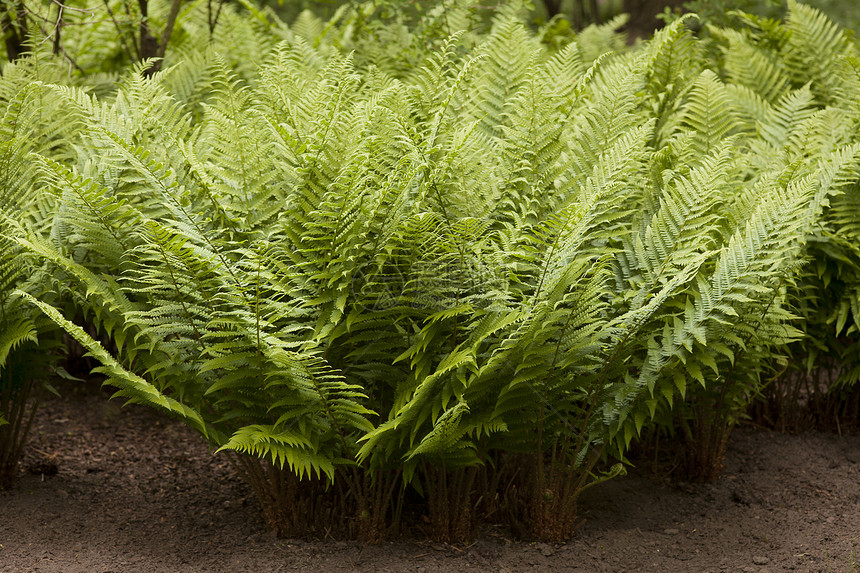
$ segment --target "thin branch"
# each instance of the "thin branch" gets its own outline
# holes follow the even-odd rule
[[[104,5],[113,24],[118,33],[118,36],[124,51],[132,61],[139,60],[139,51],[136,58],[128,46],[125,40],[124,34],[109,5],[109,0],[103,0]],[[136,44],[134,48],[137,48]]]
[[[168,42],[176,21],[178,14],[181,0],[173,0],[165,28],[158,46],[157,55],[158,58],[163,58],[165,54]]]
[[[52,0],[52,2],[56,4],[63,10],[70,10],[78,12],[87,13],[91,13],[95,11],[92,9],[87,9],[75,8],[62,3],[57,0]]]
[[[56,55],[59,53],[61,46],[60,47],[61,31],[61,26],[63,22],[62,18],[63,16],[64,6],[57,1],[58,9],[58,13],[56,22],[53,33],[54,39],[52,49],[52,53]]]
[[[60,46],[60,52],[70,65],[83,74],[87,72],[77,63],[75,59],[70,56],[67,52],[64,47]]]
[[[212,10],[212,0],[207,0],[207,17],[209,29],[210,41],[213,34],[221,13],[222,8],[226,0],[219,0],[218,6],[213,19]]]
[[[214,33],[214,29],[217,25],[224,3],[225,5],[225,0],[219,0],[219,4],[213,21],[210,30],[210,34]]]

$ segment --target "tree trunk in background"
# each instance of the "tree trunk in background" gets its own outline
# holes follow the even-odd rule
[[[26,25],[26,11],[22,2],[12,4],[7,4],[5,12],[2,18],[2,28],[5,36],[4,40],[7,58],[10,62],[16,60],[26,49],[24,44]]]
[[[601,23],[601,18],[599,8],[599,0],[575,0],[571,3],[563,0],[543,0],[543,4],[547,14],[547,20],[558,14],[563,14],[568,17],[574,29],[579,30],[593,23]]]
[[[179,8],[182,0],[173,0],[164,30],[160,39],[154,35],[149,25],[148,12],[148,0],[137,0],[141,14],[141,21],[139,27],[139,59],[144,60],[156,57],[157,61],[146,70],[145,75],[151,76],[160,70],[167,46],[179,12]],[[215,23],[210,19],[210,36]]]
[[[623,0],[623,12],[630,15],[630,19],[626,27],[632,41],[639,37],[647,38],[664,23],[656,18],[667,6],[671,9],[679,8],[686,0]],[[564,14],[570,21],[575,30],[581,29],[592,23],[600,23],[599,5],[603,2],[599,0],[576,0],[572,2],[563,0],[542,0],[538,5],[542,4],[548,20],[557,14]]]
[[[544,0],[543,4],[544,4],[549,18],[561,12],[561,8],[562,0]]]
[[[631,41],[637,37],[647,38],[658,28],[662,26],[663,22],[655,17],[664,11],[666,7],[673,9],[681,7],[686,0],[624,0],[623,8],[623,12],[630,14],[630,19],[627,25],[627,29],[630,35]]]
[[[139,44],[138,48],[140,60],[144,60],[157,57],[159,45],[157,38],[153,35],[148,23],[148,0],[138,0],[138,4],[141,15],[139,27]]]

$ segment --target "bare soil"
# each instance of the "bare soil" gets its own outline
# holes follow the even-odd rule
[[[503,528],[488,527],[468,546],[446,546],[410,537],[373,546],[330,540],[281,540],[266,530],[254,497],[221,456],[213,455],[201,438],[177,422],[140,406],[122,408],[91,385],[63,386],[63,399],[48,399],[41,409],[22,466],[21,479],[11,491],[0,492],[0,572],[126,573],[184,572],[397,571],[432,572],[495,571],[778,572],[860,572],[860,435],[842,436],[818,433],[787,435],[754,428],[738,428],[733,435],[724,474],[715,485],[682,484],[665,477],[671,468],[633,469],[628,475],[587,491],[579,506],[586,521],[572,541],[559,545],[518,542]]]

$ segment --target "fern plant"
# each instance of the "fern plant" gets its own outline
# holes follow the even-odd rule
[[[56,79],[58,70],[50,65],[37,65],[34,58],[20,62],[18,66],[7,66],[0,85],[0,109],[3,115],[0,139],[0,231],[4,236],[0,240],[0,489],[10,488],[18,476],[18,464],[43,391],[53,391],[48,378],[52,371],[63,373],[57,364],[60,357],[60,331],[17,294],[17,289],[26,288],[28,292],[55,302],[55,298],[38,283],[42,277],[39,268],[29,263],[22,255],[21,249],[10,236],[14,221],[27,221],[35,228],[46,230],[50,228],[49,215],[53,205],[36,194],[36,174],[33,168],[34,153],[53,147],[60,154],[63,147],[55,130],[57,126],[57,110],[48,103],[39,79]]]
[[[791,356],[784,370],[773,373],[774,382],[765,389],[769,405],[763,406],[764,421],[784,427],[798,424],[802,418],[800,388],[836,363],[845,364],[833,376],[834,395],[849,396],[852,385],[853,343],[850,330],[846,335],[845,328],[851,321],[850,300],[855,266],[852,255],[842,249],[853,243],[851,226],[843,228],[846,210],[854,195],[854,158],[837,159],[832,150],[848,148],[855,140],[852,126],[856,121],[856,104],[852,95],[858,89],[857,74],[851,71],[857,48],[853,41],[816,10],[792,1],[785,25],[742,14],[746,27],[739,30],[714,29],[714,36],[727,43],[725,69],[728,74],[761,94],[768,103],[752,103],[746,95],[746,107],[759,109],[755,122],[764,142],[756,144],[756,155],[761,158],[779,159],[784,166],[800,161],[808,168],[817,160],[822,171],[818,185],[829,187],[830,193],[824,204],[822,216],[810,231],[805,249],[810,262],[801,273],[788,295],[798,315],[804,336],[788,348]],[[828,383],[808,386],[809,404],[814,412],[817,402],[830,401],[835,409],[839,399],[826,398]],[[750,61],[757,73],[744,76],[750,68]],[[822,414],[832,422],[834,413]],[[833,284],[830,277],[839,277]]]
[[[713,479],[731,429],[802,334],[796,310],[811,240],[826,240],[822,225],[847,225],[858,151],[850,129],[836,127],[851,112],[852,78],[823,81],[808,65],[802,34],[748,19],[753,29],[696,39],[680,19],[637,50],[597,56],[608,28],[552,49],[522,22],[522,4],[500,6],[485,29],[463,2],[446,14],[430,10],[411,31],[400,17],[369,27],[370,5],[339,13],[327,24],[304,14],[291,28],[262,11],[249,23],[226,11],[209,47],[189,43],[166,55],[163,70],[147,75],[148,61],[128,71],[109,96],[55,81],[38,83],[39,93],[65,114],[51,145],[26,150],[28,174],[17,187],[37,217],[18,217],[18,198],[5,200],[2,235],[15,307],[56,324],[88,349],[117,396],[164,410],[191,425],[249,481],[271,526],[283,536],[329,532],[376,541],[398,525],[408,491],[422,496],[432,536],[449,542],[470,537],[483,514],[506,519],[520,535],[562,541],[577,524],[577,500],[585,489],[622,473],[630,445],[650,431],[678,432],[687,443],[690,475]],[[808,17],[810,31],[849,51],[829,25]],[[730,46],[742,46],[763,75],[744,73]],[[393,57],[381,44],[392,34],[411,49]],[[718,59],[707,42],[728,43]],[[428,37],[439,50],[418,49]],[[24,154],[25,138],[10,153]]]

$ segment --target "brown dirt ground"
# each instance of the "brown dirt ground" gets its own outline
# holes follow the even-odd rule
[[[811,433],[794,436],[745,427],[734,432],[723,477],[713,485],[677,483],[654,472],[634,469],[628,475],[587,491],[581,503],[581,514],[587,520],[571,543],[556,545],[513,541],[503,528],[484,528],[475,542],[465,546],[446,546],[412,538],[368,547],[353,542],[280,540],[267,532],[252,494],[221,457],[211,455],[201,438],[177,422],[142,407],[121,408],[90,385],[63,386],[64,400],[48,399],[41,409],[23,463],[22,478],[12,490],[0,493],[0,572],[124,573],[185,572],[396,571],[432,572],[497,571],[775,572],[860,572],[860,437]]]

